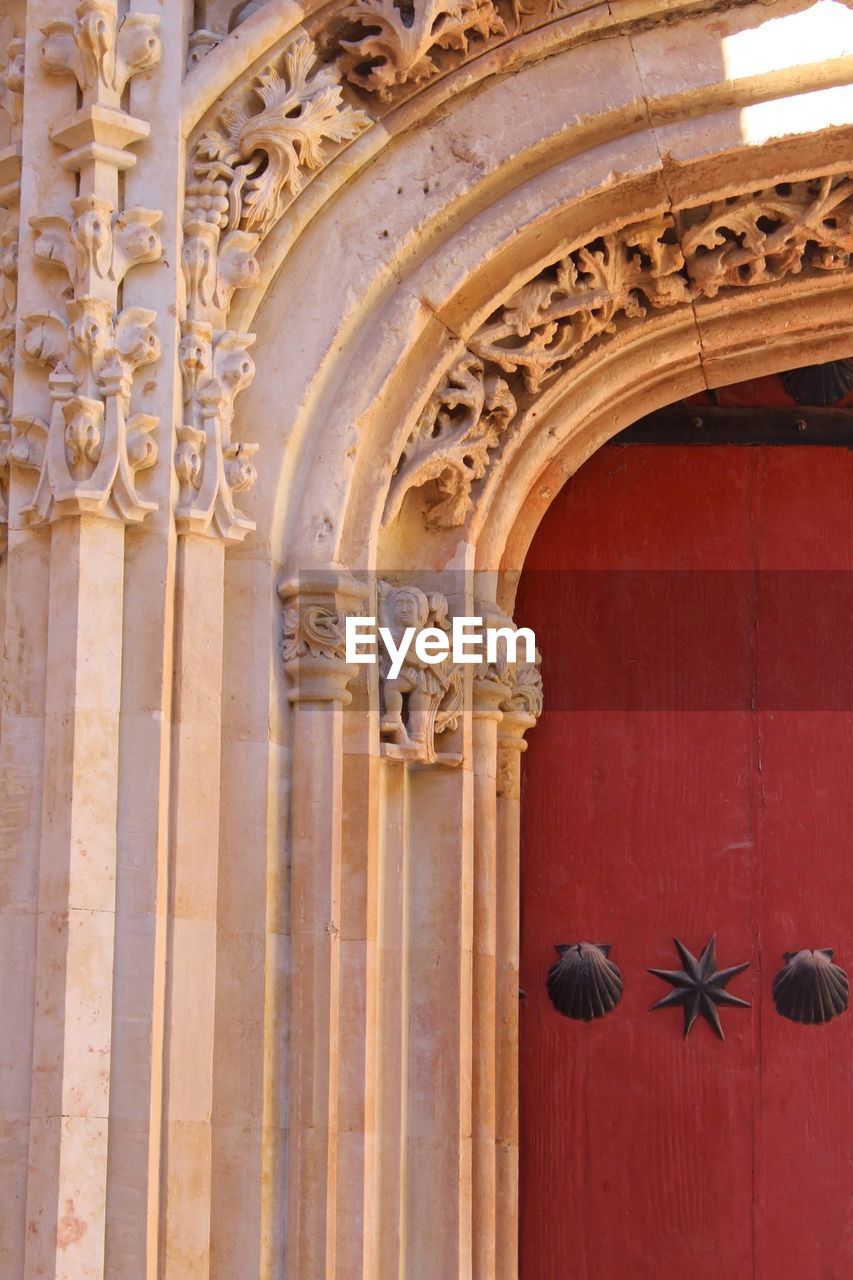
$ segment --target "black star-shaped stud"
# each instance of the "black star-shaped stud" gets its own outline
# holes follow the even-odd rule
[[[749,962],[716,971],[715,947],[717,935],[712,935],[698,959],[675,937],[674,943],[683,964],[683,970],[648,969],[650,973],[672,984],[675,989],[653,1005],[652,1009],[674,1006],[684,1006],[684,1037],[686,1038],[700,1012],[722,1041],[724,1037],[717,1006],[722,1005],[749,1008],[751,1003],[726,992],[724,988],[731,979],[749,967]]]

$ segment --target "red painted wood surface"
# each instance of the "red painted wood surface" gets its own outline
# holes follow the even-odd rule
[[[521,1280],[851,1280],[853,1276],[853,1012],[820,1027],[802,1027],[779,1017],[770,994],[784,951],[833,945],[838,963],[853,970],[853,453],[834,449],[634,447],[603,449],[577,474],[555,502],[530,548],[516,615],[535,628],[542,653],[547,706],[525,758],[522,842],[521,1083]],[[645,970],[680,967],[671,940],[676,934],[697,954],[714,931],[720,967],[751,961],[729,990],[753,1002],[752,1010],[722,1008],[723,1044],[701,1018],[685,1042],[680,1009],[649,1010],[670,988]],[[609,942],[626,984],[621,1004],[609,1016],[588,1025],[563,1018],[551,1007],[544,984],[555,942]]]

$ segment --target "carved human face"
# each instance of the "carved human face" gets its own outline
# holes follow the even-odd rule
[[[425,600],[419,592],[403,589],[396,594],[394,602],[394,617],[396,622],[403,627],[410,626],[422,626],[426,618],[427,609]]]

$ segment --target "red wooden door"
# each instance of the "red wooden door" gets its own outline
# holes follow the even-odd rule
[[[776,1012],[771,987],[788,951],[832,946],[838,964],[853,968],[853,455],[843,449],[628,446],[603,449],[575,476],[548,513],[527,559],[517,614],[536,630],[542,654],[547,707],[525,758],[522,831],[521,1186],[520,1276],[526,1280],[849,1280],[853,1277],[853,1013],[819,1026],[801,1026]],[[616,1009],[589,1024],[562,1017],[549,1002],[545,981],[557,943],[609,943],[625,984]],[[650,1009],[671,987],[647,969],[679,969],[675,935],[696,955],[714,933],[719,967],[751,962],[726,988],[753,1007],[720,1007],[724,1042],[701,1016],[685,1040],[680,1008]]]

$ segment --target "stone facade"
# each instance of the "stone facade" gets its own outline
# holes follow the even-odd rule
[[[644,413],[705,387],[853,352],[849,306],[853,297],[853,13],[842,1],[723,4],[684,0],[416,0],[406,14],[389,0],[168,0],[9,0],[0,27],[0,467],[2,678],[0,709],[0,1193],[0,1274],[10,1280],[391,1280],[508,1280],[516,1274],[518,849],[521,753],[543,704],[537,665],[502,662],[446,671],[417,697],[383,670],[346,663],[345,617],[393,609],[402,587],[431,626],[472,612],[511,626],[515,585],[531,537],[560,484],[606,439]]]

